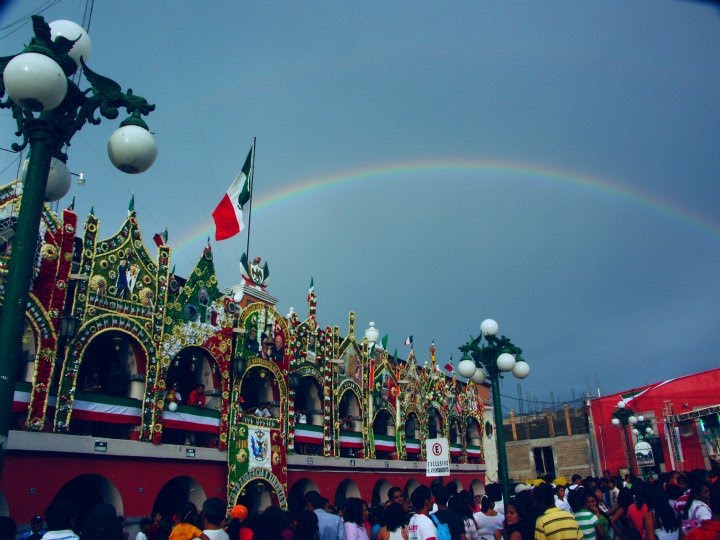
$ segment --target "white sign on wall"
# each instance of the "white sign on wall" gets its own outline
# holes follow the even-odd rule
[[[426,439],[426,477],[450,476],[450,464],[449,443],[447,438]]]

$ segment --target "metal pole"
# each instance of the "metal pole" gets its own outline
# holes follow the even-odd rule
[[[508,470],[507,461],[501,404],[499,378],[499,374],[495,374],[490,377],[491,381],[492,394],[494,414],[496,429],[496,441],[498,461],[498,477],[501,483],[503,492],[503,503],[508,504],[510,497],[510,493],[508,481]]]
[[[23,189],[19,214],[12,243],[12,253],[5,285],[4,298],[0,319],[0,411],[0,475],[2,474],[12,414],[12,406],[17,372],[20,359],[22,337],[24,330],[26,309],[38,242],[38,233],[52,154],[52,144],[47,122],[41,118],[26,121],[25,126],[30,142],[29,162]]]
[[[626,449],[628,460],[629,471],[632,476],[636,475],[635,469],[633,465],[633,453],[631,447],[631,442],[630,444],[631,437],[628,432],[628,428],[629,424],[625,424],[623,427],[624,435],[625,435]]]

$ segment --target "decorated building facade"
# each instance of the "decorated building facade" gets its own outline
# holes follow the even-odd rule
[[[345,333],[339,326],[322,326],[317,319],[318,298],[311,286],[307,296],[307,314],[280,314],[268,289],[269,269],[259,258],[243,259],[244,273],[241,284],[221,290],[214,269],[212,249],[208,244],[188,278],[177,276],[172,268],[171,248],[156,234],[157,255],[153,257],[145,244],[133,211],[115,234],[101,231],[100,220],[91,212],[79,231],[78,216],[69,209],[56,214],[46,207],[41,226],[13,408],[13,424],[0,489],[0,513],[9,513],[22,523],[45,508],[57,496],[70,497],[83,506],[100,501],[112,503],[123,516],[147,516],[153,509],[168,513],[179,500],[188,498],[199,506],[207,497],[218,496],[259,510],[270,504],[297,509],[305,492],[315,488],[338,506],[349,496],[361,496],[372,504],[386,501],[388,488],[397,485],[410,492],[425,479],[425,440],[444,436],[450,441],[451,477],[461,488],[482,491],[487,463],[494,463],[492,431],[487,422],[487,388],[459,382],[439,366],[433,352],[426,359],[412,351],[401,360],[387,352],[373,323],[357,338],[355,315],[350,312]],[[0,294],[4,287],[21,187],[13,182],[0,190]]]

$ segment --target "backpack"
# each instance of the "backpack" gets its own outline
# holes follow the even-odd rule
[[[437,531],[437,540],[451,540],[451,534],[447,523],[441,523],[434,514],[430,514],[430,517],[434,523],[436,527]]]

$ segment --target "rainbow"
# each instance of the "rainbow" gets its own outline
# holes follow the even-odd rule
[[[410,174],[431,173],[440,174],[477,172],[486,176],[490,174],[501,175],[506,178],[528,179],[540,182],[578,186],[635,203],[701,228],[715,236],[720,237],[720,225],[703,216],[695,214],[673,202],[664,200],[650,194],[629,188],[618,183],[583,174],[579,174],[546,166],[497,161],[461,159],[434,159],[387,163],[336,172],[319,177],[312,177],[281,188],[271,193],[253,199],[253,211],[260,211],[286,201],[307,195],[320,190],[336,188],[351,183],[404,177]],[[211,220],[186,233],[182,238],[170,242],[175,253],[213,236],[214,227]]]

